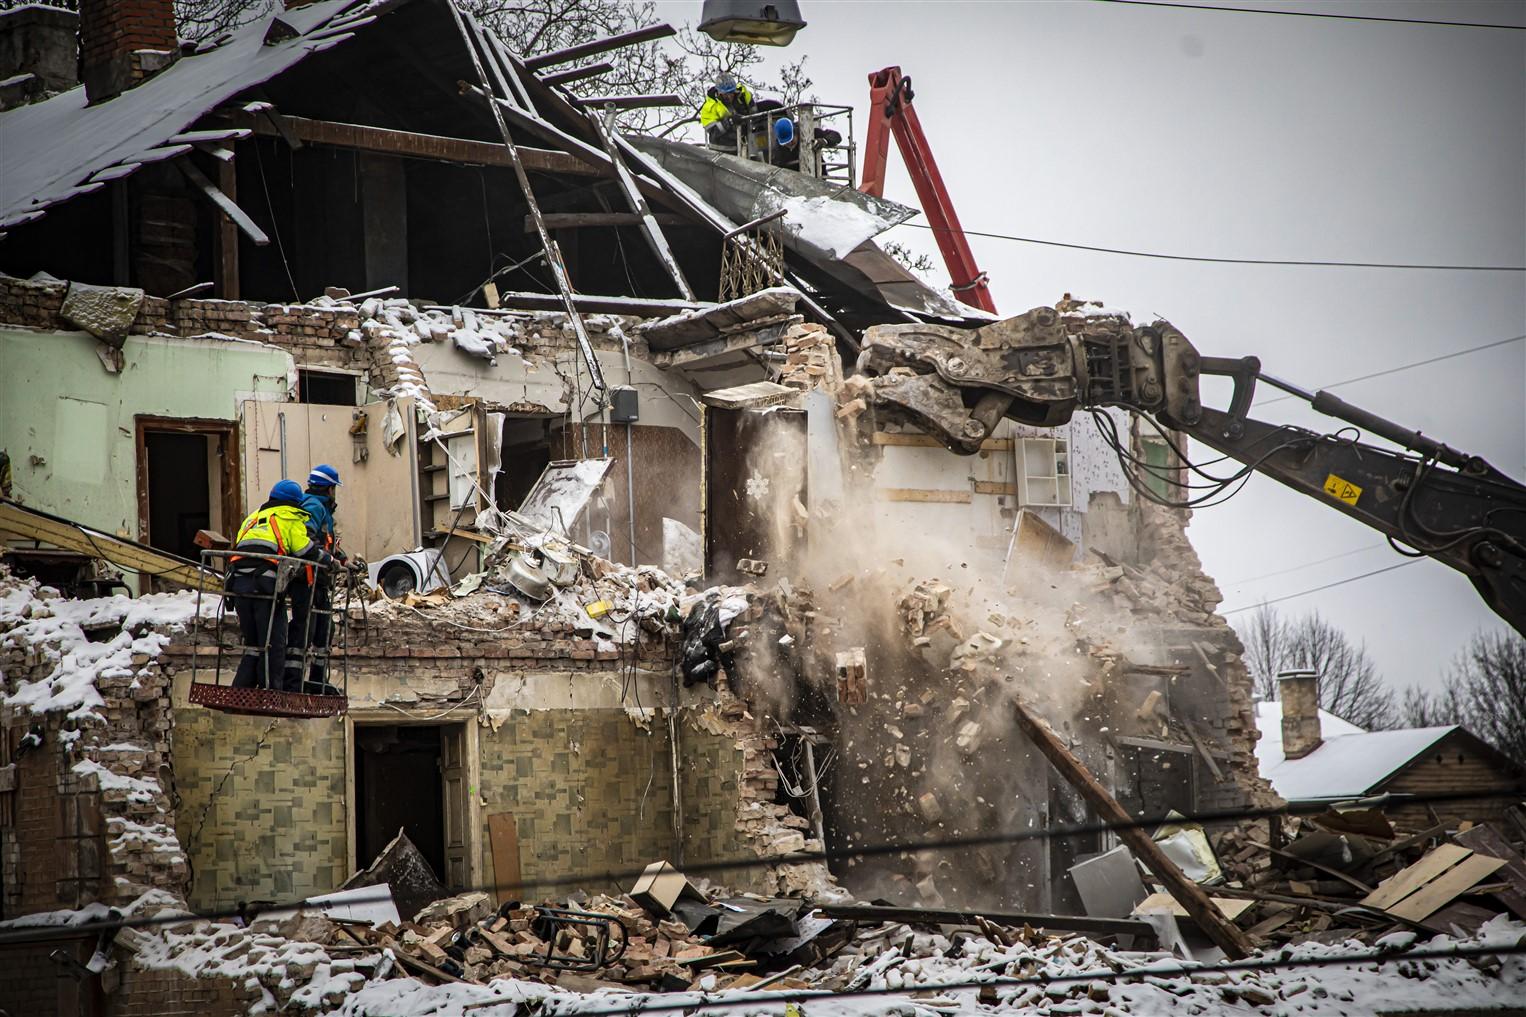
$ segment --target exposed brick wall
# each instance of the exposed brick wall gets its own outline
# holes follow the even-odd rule
[[[15,751],[31,731],[41,736],[41,744],[27,750],[17,764],[17,784],[8,807],[0,811],[0,835],[5,895],[0,904],[6,916],[82,906],[95,900],[112,905],[129,902],[151,888],[183,894],[189,870],[172,832],[174,807],[160,777],[169,775],[169,683],[155,656],[135,651],[128,659],[131,665],[95,682],[104,702],[93,709],[34,714],[29,706],[11,703],[0,708],[0,723],[7,731],[2,741]],[[52,673],[62,652],[56,638],[33,642],[17,625],[0,634],[0,688],[11,694],[25,681],[40,681]],[[109,619],[90,630],[92,640],[132,639],[112,628]],[[30,608],[33,618],[46,618],[50,598],[39,597]],[[29,587],[0,572],[0,585],[19,593]],[[136,640],[133,646],[150,646],[152,641]]]
[[[193,977],[174,969],[145,969],[130,960],[124,962],[120,959],[120,986],[109,996],[105,1017],[231,1017],[248,1013],[250,1004],[259,1000],[259,994],[242,988],[227,978]]]
[[[95,937],[42,943],[0,946],[0,1013],[22,1017],[81,1017],[103,1013],[101,993],[96,980],[79,981],[72,970],[50,956],[57,949],[83,965],[93,953]]]
[[[142,80],[163,63],[145,61],[140,51],[179,53],[172,0],[80,0],[80,51],[82,76],[91,102],[105,101]]]

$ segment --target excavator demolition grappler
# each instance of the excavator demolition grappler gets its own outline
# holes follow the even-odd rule
[[[914,423],[958,454],[974,454],[1003,417],[1044,428],[1065,424],[1077,409],[1123,408],[1145,414],[1162,428],[1182,433],[1245,465],[1231,478],[1210,477],[1217,491],[1255,470],[1353,517],[1385,535],[1400,554],[1432,557],[1467,575],[1488,605],[1519,632],[1526,633],[1526,487],[1480,459],[1350,404],[1326,391],[1311,393],[1262,373],[1258,358],[1205,358],[1167,321],[1136,327],[1120,314],[1073,315],[1044,306],[974,330],[925,324],[881,325],[869,329],[857,364],[872,390],[870,404],[882,418]],[[1343,425],[1328,433],[1248,417],[1258,379],[1291,394]],[[1108,415],[1093,412],[1103,436],[1124,461],[1125,472],[1141,497],[1184,508],[1193,501],[1163,499],[1138,479],[1129,466],[1137,463]],[[1202,406],[1199,384],[1204,375],[1232,378],[1233,393],[1227,410]],[[1404,452],[1362,442],[1362,430],[1394,444]],[[1157,469],[1154,476],[1184,488],[1205,486],[1176,483]],[[1188,462],[1189,473],[1209,476]]]

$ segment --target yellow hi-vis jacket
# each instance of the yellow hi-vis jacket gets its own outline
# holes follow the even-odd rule
[[[307,528],[308,514],[299,507],[283,504],[260,508],[252,513],[243,521],[234,543],[236,550],[257,556],[261,552],[292,556],[313,557],[308,552],[315,549]]]
[[[738,89],[736,93],[736,108],[729,106],[718,97],[718,93],[708,95],[700,110],[699,119],[701,126],[706,128],[740,109],[744,109],[752,104],[752,94],[744,84],[738,83]]]

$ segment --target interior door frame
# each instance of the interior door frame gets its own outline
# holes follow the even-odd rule
[[[462,790],[466,796],[465,815],[466,885],[474,888],[484,883],[482,838],[485,821],[478,792],[480,777],[479,724],[475,722],[475,714],[465,714],[458,720],[443,719],[437,720],[416,719],[393,711],[359,709],[344,714],[345,788],[344,804],[346,837],[346,867],[350,876],[363,867],[356,857],[358,842],[355,793],[356,728],[366,726],[421,726],[441,728],[443,763],[445,728],[459,726],[462,732],[464,777]],[[443,882],[447,873],[439,873]],[[446,819],[442,813],[442,827]]]
[[[135,415],[135,467],[138,515],[138,541],[150,544],[150,500],[146,440],[149,433],[184,433],[217,436],[222,454],[221,485],[224,529],[234,529],[243,516],[239,458],[238,423],[234,420]],[[152,577],[143,577],[151,585]]]

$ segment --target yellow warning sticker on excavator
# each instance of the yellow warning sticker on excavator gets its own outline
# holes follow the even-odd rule
[[[1333,498],[1349,505],[1355,506],[1362,492],[1362,488],[1349,482],[1332,473],[1328,475],[1322,489]]]

